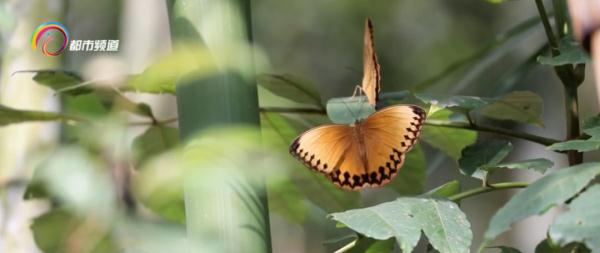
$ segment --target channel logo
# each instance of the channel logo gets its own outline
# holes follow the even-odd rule
[[[32,50],[37,50],[40,46],[43,55],[50,56],[57,56],[63,53],[67,48],[70,38],[69,32],[64,25],[57,22],[45,22],[38,27],[33,33],[31,41]],[[60,41],[57,43],[50,43],[54,41]],[[61,45],[58,47],[55,45]]]

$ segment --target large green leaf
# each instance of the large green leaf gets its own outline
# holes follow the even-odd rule
[[[538,62],[543,65],[556,66],[571,64],[582,64],[588,62],[590,58],[589,54],[582,48],[580,44],[575,41],[570,37],[566,37],[560,42],[559,49],[560,55],[552,57],[538,56]]]
[[[267,74],[262,74],[257,77],[258,84],[277,95],[299,103],[312,104],[321,107],[321,99],[318,90],[312,82],[303,79],[299,77],[288,74],[279,75]]]
[[[554,224],[550,226],[549,234],[553,241],[562,246],[572,242],[582,242],[595,253],[600,252],[600,213],[597,208],[600,204],[600,185],[596,185],[588,189],[569,204],[569,211],[562,213],[555,219]]]
[[[400,171],[396,177],[388,186],[396,190],[399,194],[406,195],[413,195],[422,193],[424,189],[426,178],[426,159],[421,147],[417,145],[406,155],[405,161]]]
[[[104,223],[99,220],[81,218],[63,209],[55,209],[34,219],[31,228],[37,246],[46,253],[80,252],[91,253],[119,252],[120,250],[111,234],[111,224]]]
[[[149,127],[142,135],[135,138],[133,142],[133,149],[136,155],[137,160],[140,165],[142,164],[150,158],[156,155],[175,147],[179,144],[179,132],[177,128],[170,127],[160,124]]]
[[[78,75],[74,73],[69,71],[57,70],[42,70],[38,71],[35,71],[35,75],[33,78],[33,80],[40,84],[48,87],[56,91],[60,91],[61,93],[75,96],[85,94],[92,92],[92,89],[86,86],[77,86],[84,82],[82,78]]]
[[[587,163],[563,169],[548,175],[538,180],[517,194],[492,217],[490,224],[484,236],[483,247],[499,235],[509,229],[510,225],[515,222],[535,214],[541,214],[547,211],[551,207],[562,203],[576,194],[584,188],[594,177],[600,173],[600,163]]]
[[[331,121],[335,123],[342,124],[351,124],[359,120],[366,118],[375,112],[375,108],[367,103],[366,97],[362,96],[354,97],[336,98],[330,99],[327,103],[327,114]]]
[[[469,223],[465,215],[456,204],[450,201],[425,198],[400,198],[394,201],[388,202],[371,207],[330,214],[333,219],[366,236],[380,240],[386,240],[390,238],[395,238],[403,252],[412,252],[421,237],[421,230],[427,237],[431,245],[440,252],[469,252],[472,236]]]
[[[510,142],[502,140],[487,140],[489,141],[480,142],[469,146],[462,150],[461,155],[462,155],[458,162],[460,169],[463,174],[484,180],[488,172],[498,164],[514,149]]]
[[[462,149],[476,141],[477,136],[477,132],[468,130],[426,125],[423,129],[421,137],[423,141],[424,141],[432,146],[441,150],[456,161],[460,158]],[[437,120],[448,120],[453,112],[446,110],[440,110],[428,116],[428,119]]]
[[[482,115],[492,119],[517,121],[518,122],[535,124],[539,126],[544,126],[541,117],[543,106],[542,98],[538,95],[529,91],[515,91],[499,98],[492,103],[484,107],[480,111]]]

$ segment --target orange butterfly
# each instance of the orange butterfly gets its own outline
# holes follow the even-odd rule
[[[404,162],[405,155],[414,145],[419,137],[421,129],[426,117],[425,111],[420,107],[413,105],[397,105],[387,107],[374,113],[365,119],[359,120],[350,125],[330,124],[321,126],[308,130],[295,139],[290,147],[290,153],[309,167],[324,174],[336,185],[347,190],[358,190],[365,187],[375,187],[382,186],[390,182],[397,174]],[[364,71],[363,83],[361,88],[366,95],[370,105],[375,106],[378,99],[379,89],[380,71],[373,43],[371,21],[367,19],[365,28]]]

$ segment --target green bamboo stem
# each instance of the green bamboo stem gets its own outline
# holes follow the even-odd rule
[[[209,189],[189,179],[184,185],[187,236],[192,244],[213,243],[219,246],[220,252],[271,252],[268,206],[263,178],[254,178],[245,171],[235,171],[236,178],[231,180],[227,177],[222,177],[220,168],[212,173],[202,173],[204,182],[211,182]],[[191,75],[181,78],[176,89],[181,137],[184,141],[193,137],[197,132],[208,128],[241,125],[259,125],[259,114],[257,90],[251,59],[240,57],[235,61],[244,72],[237,69],[221,68],[221,72],[206,76]],[[223,58],[218,56],[224,52],[228,55],[249,55],[248,48],[237,46],[243,43],[251,43],[250,18],[250,0],[178,0],[169,2],[172,37],[175,44],[183,40],[208,48],[214,56],[214,61],[221,67]],[[255,168],[242,168],[251,171]]]

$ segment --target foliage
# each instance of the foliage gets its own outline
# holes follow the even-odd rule
[[[179,86],[194,78],[209,77],[224,70],[242,74],[241,78],[253,80],[252,71],[235,63],[249,59],[248,55],[222,55],[224,65],[216,66],[213,52],[204,47],[177,44],[173,53],[162,57],[140,74],[123,77],[123,83],[109,87],[97,84],[101,80],[86,80],[76,73],[64,70],[34,70],[33,80],[55,91],[65,107],[61,112],[30,111],[0,105],[0,126],[38,121],[63,121],[64,143],[41,152],[30,161],[36,169],[24,197],[28,199],[46,199],[52,203],[49,211],[34,219],[31,227],[38,247],[45,252],[145,252],[184,251],[221,252],[223,247],[212,242],[186,240],[186,230],[192,221],[186,215],[186,201],[191,190],[198,191],[205,205],[219,200],[215,193],[236,195],[246,204],[231,209],[249,209],[253,220],[260,220],[260,197],[250,190],[253,182],[247,178],[267,178],[269,210],[295,224],[311,224],[329,228],[324,234],[330,238],[351,231],[353,240],[340,248],[346,252],[391,252],[396,248],[412,253],[424,233],[427,245],[440,252],[468,252],[474,244],[470,221],[460,207],[462,199],[496,190],[527,187],[516,194],[492,217],[479,249],[511,253],[520,251],[510,246],[491,246],[495,238],[510,229],[512,224],[530,216],[542,214],[554,207],[564,205],[568,210],[558,216],[548,230],[548,238],[538,244],[535,252],[587,252],[600,248],[598,212],[589,212],[600,203],[600,187],[593,180],[600,172],[600,163],[576,162],[531,182],[491,182],[492,174],[532,170],[543,174],[555,164],[542,156],[518,161],[511,159],[514,138],[543,144],[548,150],[576,154],[600,149],[600,115],[586,120],[579,135],[557,140],[531,134],[509,126],[528,124],[543,127],[543,102],[540,96],[530,91],[512,89],[514,83],[534,68],[530,62],[553,67],[565,85],[578,85],[584,76],[578,70],[590,57],[565,33],[549,34],[549,42],[498,81],[506,92],[489,96],[429,93],[429,89],[457,70],[468,68],[451,90],[460,90],[477,76],[484,76],[483,69],[495,63],[498,56],[507,54],[516,46],[508,42],[524,36],[537,24],[549,25],[549,15],[540,8],[540,19],[527,20],[469,57],[453,64],[445,70],[413,88],[382,93],[380,106],[402,103],[416,104],[429,110],[420,141],[406,156],[405,163],[398,176],[387,186],[362,193],[341,191],[324,177],[305,168],[285,154],[290,143],[305,130],[324,123],[351,124],[375,112],[363,96],[339,97],[325,100],[314,82],[292,74],[259,74],[256,79],[259,86],[261,130],[242,128],[212,129],[184,142],[179,141],[180,132],[175,119],[158,119],[150,106],[130,100],[125,93],[175,94]],[[448,157],[456,163],[444,163],[444,169],[455,169],[465,176],[482,181],[483,186],[467,189],[454,177],[431,189],[426,189],[432,153]],[[131,125],[124,118],[133,115],[142,118],[144,128],[130,143],[126,141]],[[246,223],[242,232],[251,237],[269,237],[253,231],[264,231]],[[217,221],[201,220],[207,234],[216,235]],[[236,185],[234,192],[226,192],[224,185]],[[550,56],[539,55],[550,47]],[[557,8],[556,19],[565,15]],[[344,228],[335,230],[333,222]],[[493,138],[480,133],[495,134]]]

